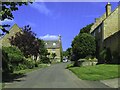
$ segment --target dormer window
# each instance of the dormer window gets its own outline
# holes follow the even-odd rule
[[[53,46],[56,46],[56,43],[53,43]]]

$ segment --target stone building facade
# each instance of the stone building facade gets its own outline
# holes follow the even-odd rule
[[[49,58],[52,58],[52,55],[50,54],[55,53],[56,55],[55,59],[56,61],[54,62],[60,62],[62,59],[62,49],[61,36],[57,36],[60,38],[57,40],[44,40],[46,48],[47,48],[48,52],[49,54],[50,52]]]
[[[120,19],[119,21],[120,17],[119,19],[120,13],[119,14],[120,8],[120,6],[119,6],[113,11],[111,11],[111,4],[109,3],[108,2],[106,6],[105,9],[106,7],[106,12],[99,18],[95,19],[95,23],[94,24],[91,28],[90,33],[94,36],[95,36],[97,43],[98,48],[98,52],[104,48],[110,48],[111,52],[111,53],[118,52],[120,56],[120,24],[119,26],[120,22],[119,24]]]
[[[2,42],[2,46],[7,47],[11,46],[9,39],[9,37],[10,39],[13,35],[14,37],[17,32],[21,32],[23,30],[16,24],[14,24],[9,31],[9,34],[5,34],[2,38],[1,36],[0,42]]]

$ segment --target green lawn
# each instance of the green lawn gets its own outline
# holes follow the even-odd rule
[[[108,65],[102,64],[101,65],[91,66],[76,67],[71,67],[71,65],[67,65],[69,66],[67,68],[77,75],[80,79],[87,80],[100,80],[111,79],[120,77],[120,72],[118,75],[118,66],[120,69],[120,65],[114,65],[106,64]]]

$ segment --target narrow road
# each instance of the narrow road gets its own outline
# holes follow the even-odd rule
[[[26,74],[26,76],[18,79],[13,82],[9,83],[6,84],[5,88],[109,88],[109,87],[103,84],[98,81],[88,81],[79,79],[79,78],[70,71],[66,69],[65,68],[68,63],[58,63],[60,64],[56,64],[49,67],[37,70]]]

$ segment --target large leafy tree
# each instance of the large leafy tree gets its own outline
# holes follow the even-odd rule
[[[22,30],[22,32],[20,32],[16,33],[15,37],[11,37],[10,39],[11,45],[17,46],[23,53],[25,57],[32,56],[37,56],[39,52],[39,49],[40,45],[37,39],[36,38],[36,34],[31,31],[31,27],[29,25],[25,26]]]
[[[94,55],[95,55],[96,48],[95,39],[92,35],[86,33],[82,33],[82,34],[77,35],[72,42],[72,52],[75,60],[79,60],[80,58],[84,58],[89,55],[93,56]]]
[[[2,21],[6,19],[12,20],[13,19],[14,19],[13,13],[11,12],[16,11],[17,11],[19,7],[20,6],[24,5],[28,5],[29,2],[1,2],[0,0],[0,8],[3,10],[0,10],[0,20]],[[7,24],[5,25],[0,25],[0,29],[4,32],[5,32],[9,33],[7,29],[6,31],[6,27],[10,27],[11,26]],[[31,1],[30,3],[32,3]]]
[[[91,26],[94,24],[92,23],[86,26],[81,29],[80,30],[79,34],[84,33],[90,33]]]

